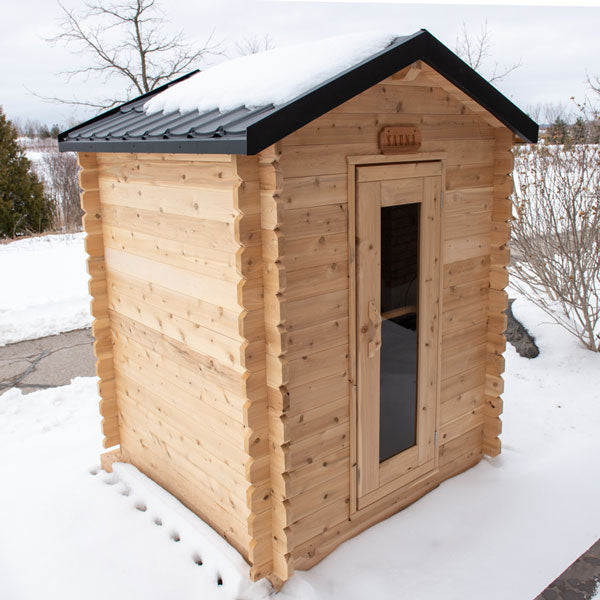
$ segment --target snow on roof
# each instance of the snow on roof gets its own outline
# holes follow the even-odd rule
[[[284,104],[334,76],[356,65],[389,46],[398,35],[378,32],[348,34],[306,43],[278,48],[233,59],[207,69],[167,89],[148,100],[143,107],[147,114],[177,111],[184,113],[197,109],[201,113],[217,109],[222,113],[241,106],[252,108]]]

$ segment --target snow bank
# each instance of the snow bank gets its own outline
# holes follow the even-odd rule
[[[84,233],[76,234],[50,235],[24,239],[0,246],[0,271],[3,281],[0,287],[0,346],[21,340],[32,339],[90,326],[92,319],[89,310],[90,299],[87,289],[86,255],[83,243]]]
[[[143,109],[148,113],[179,111],[183,113],[197,109],[202,113],[216,109],[225,112],[241,106],[252,108],[273,104],[277,106],[283,104],[345,70],[354,66],[385,48],[396,38],[397,34],[371,32],[349,34],[297,45],[283,47],[233,59],[207,69],[169,88],[146,102]]]
[[[246,599],[263,597],[270,587],[266,582],[256,585],[249,580],[249,566],[240,554],[217,533],[166,491],[129,464],[118,463],[114,465],[114,473],[112,480],[119,483],[128,493],[128,497],[137,509],[147,513],[153,524],[163,528],[168,532],[169,540],[178,544],[179,558],[186,562],[192,561],[197,568],[198,585],[203,589],[202,598],[219,597],[242,598]],[[163,550],[171,551],[171,547]]]
[[[113,474],[106,474],[97,464],[101,449],[96,378],[76,378],[70,385],[23,395],[19,389],[11,389],[0,397],[0,450],[7,459],[0,462],[0,514],[4,515],[0,545],[0,597],[12,600],[31,600],[42,598],[68,600],[106,600],[107,596],[115,600],[163,600],[169,598],[180,600],[247,600],[266,597],[270,586],[265,582],[254,584],[249,580],[247,562],[217,534],[170,495],[129,465],[117,464]]]

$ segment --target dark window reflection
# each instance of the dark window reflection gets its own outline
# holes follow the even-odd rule
[[[382,332],[380,396],[380,463],[416,444],[417,366],[418,261],[420,204],[407,204],[397,206],[383,207],[381,215],[381,296]]]

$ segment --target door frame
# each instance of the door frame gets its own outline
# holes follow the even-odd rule
[[[441,188],[443,193],[445,189],[445,175],[447,154],[442,152],[421,152],[408,154],[351,156],[347,157],[348,169],[347,185],[348,213],[349,283],[349,376],[351,403],[350,410],[350,518],[359,516],[364,511],[385,503],[388,496],[398,490],[398,486],[360,510],[358,504],[357,452],[358,438],[357,351],[357,340],[356,321],[357,315],[356,302],[356,174],[359,167],[436,161],[441,163]],[[407,473],[404,477],[409,487],[435,475],[438,467],[438,453],[435,451],[434,468],[421,475],[414,473]],[[444,219],[442,210],[441,215],[440,230],[441,240],[443,240]],[[436,413],[436,433],[439,429],[439,409]],[[438,353],[438,372],[441,373],[441,353]],[[441,298],[443,274],[440,272],[440,303]],[[440,304],[439,312],[440,318],[442,313]],[[444,261],[440,260],[440,270]]]

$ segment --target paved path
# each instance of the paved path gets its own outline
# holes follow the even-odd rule
[[[0,394],[12,387],[21,388],[25,393],[41,389],[69,384],[72,378],[79,376],[93,376],[95,360],[92,350],[92,337],[90,329],[81,329],[57,335],[11,344],[0,348]]]
[[[600,540],[599,540],[591,547],[542,592],[535,600],[589,600],[593,597],[596,590],[600,591]]]

